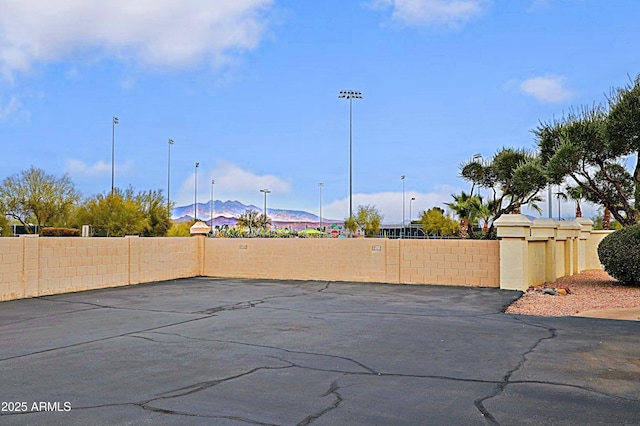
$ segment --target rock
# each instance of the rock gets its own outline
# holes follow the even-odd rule
[[[568,294],[566,290],[563,288],[558,288],[555,290],[557,294],[562,295],[566,295]]]
[[[542,291],[543,294],[553,295],[557,295],[557,294],[553,289],[549,288],[543,288]]]
[[[570,294],[571,293],[570,288],[566,285],[560,285],[559,284],[558,289],[562,289],[566,291],[566,294]]]

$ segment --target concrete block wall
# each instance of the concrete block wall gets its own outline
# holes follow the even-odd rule
[[[119,286],[170,279],[196,276],[198,271],[194,258],[197,253],[197,240],[189,238],[43,238],[32,236],[16,238],[0,238],[0,301],[101,288]]]
[[[499,241],[426,240],[350,239],[205,239],[205,266],[203,274],[207,276],[246,278],[378,282],[408,284],[431,284],[499,287]]]
[[[499,269],[499,241],[462,240],[399,240],[400,256],[399,283],[408,284],[431,284],[494,287],[499,287]]]
[[[205,258],[203,275],[218,277],[303,280],[350,281],[369,282],[388,282],[390,278],[397,278],[397,245],[394,241],[385,239],[267,239],[252,238],[248,239],[206,239],[204,246]]]

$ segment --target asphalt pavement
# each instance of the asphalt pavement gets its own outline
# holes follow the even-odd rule
[[[0,425],[112,425],[174,425],[569,425],[640,424],[640,322],[574,317],[558,318],[506,315],[501,310],[520,293],[495,289],[351,283],[194,278],[0,303]]]

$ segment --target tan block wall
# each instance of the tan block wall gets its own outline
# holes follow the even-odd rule
[[[597,231],[592,231],[590,237],[586,243],[586,269],[598,269],[602,270],[603,268],[602,264],[601,264],[597,253],[597,249],[598,245],[603,238],[615,231],[608,231],[601,230]]]
[[[110,287],[187,277],[197,276],[197,264],[194,260],[197,250],[197,240],[190,238],[53,238],[22,237],[20,238],[0,238],[0,301]]]
[[[198,247],[199,237],[153,238],[134,238],[128,238],[130,245],[130,275],[129,280],[131,284],[135,284],[187,277],[192,277],[200,275],[197,260],[199,253]]]
[[[206,239],[205,244],[205,267],[203,275],[210,276],[246,278],[377,282],[411,284],[431,284],[499,287],[499,241],[425,240],[349,239]]]
[[[398,253],[391,243],[392,264],[386,265],[387,245],[390,241],[385,239],[303,239],[205,239],[205,258],[203,275],[208,276],[223,277],[298,280],[357,281],[364,282],[388,282],[388,267],[390,276],[396,276],[397,261],[393,263],[393,253]]]
[[[198,237],[184,238],[50,238],[25,237],[0,239],[0,300],[7,300],[204,275],[217,277],[372,282],[411,284],[430,284],[498,287],[500,282],[499,241],[351,239],[207,239]]]
[[[409,284],[433,284],[490,287],[499,287],[500,264],[499,241],[453,240],[399,240],[400,250],[400,263],[399,282]]]
[[[24,245],[22,239],[14,238],[0,238],[0,301],[6,300],[10,300],[24,297],[24,269],[25,264],[24,257]]]

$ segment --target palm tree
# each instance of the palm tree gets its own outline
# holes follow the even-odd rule
[[[581,208],[580,201],[585,198],[584,195],[584,189],[579,186],[574,187],[569,185],[566,189],[567,196],[576,201],[576,218],[582,217],[582,213]]]
[[[478,196],[477,202],[474,206],[477,210],[477,215],[478,219],[482,219],[484,223],[483,226],[483,232],[487,232],[489,228],[489,222],[492,222],[493,215],[496,209],[497,200],[492,200],[490,199],[484,204],[482,196]]]
[[[604,231],[605,230],[609,230],[610,229],[611,217],[611,212],[605,205],[604,209],[602,226]]]
[[[477,210],[473,208],[472,202],[475,197],[469,195],[462,191],[460,195],[452,194],[451,195],[454,200],[454,203],[445,203],[452,211],[453,213],[457,215],[460,221],[460,238],[467,238],[472,232],[471,225],[475,220],[477,216]]]

